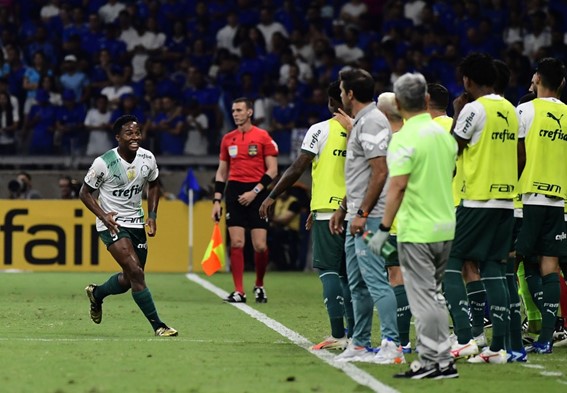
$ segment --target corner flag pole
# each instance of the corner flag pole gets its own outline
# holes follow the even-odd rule
[[[189,251],[188,260],[188,272],[193,272],[193,247],[194,243],[193,234],[193,216],[194,218],[193,210],[194,194],[193,189],[190,188],[188,191],[188,247]]]

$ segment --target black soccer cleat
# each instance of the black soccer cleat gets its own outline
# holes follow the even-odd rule
[[[94,292],[97,286],[96,284],[89,284],[85,289],[87,295],[90,302],[90,317],[93,322],[100,325],[102,318],[102,302],[97,301],[94,295]]]
[[[253,292],[254,290],[255,299],[256,303],[267,303],[268,299],[264,288],[260,286],[255,286]]]
[[[228,297],[222,300],[229,303],[246,303],[246,295],[237,291],[235,291],[226,296]]]

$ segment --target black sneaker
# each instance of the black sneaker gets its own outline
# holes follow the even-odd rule
[[[237,291],[234,291],[227,296],[227,298],[223,299],[225,302],[232,303],[246,303],[246,295]]]
[[[438,365],[438,375],[434,377],[430,377],[433,379],[447,379],[458,378],[459,376],[458,372],[455,366],[454,367],[454,362],[451,362],[448,366],[444,367],[442,367]]]
[[[90,302],[90,317],[93,322],[100,325],[102,318],[102,302],[97,301],[94,295],[94,292],[97,286],[96,284],[89,284],[85,289],[87,295]]]
[[[263,287],[254,287],[254,292],[256,303],[267,303],[268,300],[267,297],[265,290]]]
[[[441,372],[436,365],[426,367],[422,363],[416,360],[411,363],[409,370],[403,373],[395,374],[394,378],[420,379],[437,379],[441,376]]]

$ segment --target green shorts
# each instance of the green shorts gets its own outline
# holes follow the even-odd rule
[[[456,226],[455,237],[453,242],[450,257],[464,260],[471,260],[480,263],[487,261],[504,261],[507,259],[511,243],[514,224],[514,213],[513,209],[492,208],[470,208],[460,205],[456,211]]]
[[[329,220],[314,220],[312,228],[313,250],[313,267],[322,270],[337,272],[342,276],[346,276],[345,240],[345,234],[339,235],[332,235],[329,229]]]
[[[390,257],[386,257],[384,258],[385,262],[385,266],[386,268],[391,267],[400,266],[400,265],[397,252],[393,252]],[[387,240],[387,242],[395,248],[397,249],[397,236],[395,235],[390,235]]]
[[[533,261],[537,260],[537,256],[567,256],[566,226],[564,218],[564,209],[560,207],[543,206],[535,205],[523,205],[523,224],[518,236],[516,249],[517,253]]]
[[[121,238],[129,238],[134,249],[140,261],[140,265],[144,268],[146,263],[148,251],[147,248],[147,242],[145,228],[136,228],[120,227],[118,233],[114,236],[111,235],[109,230],[98,232],[99,236],[108,249],[111,245]]]

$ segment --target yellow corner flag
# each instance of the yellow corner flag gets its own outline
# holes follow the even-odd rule
[[[218,221],[214,225],[212,236],[209,244],[205,252],[205,254],[201,263],[203,271],[209,276],[213,274],[225,266],[225,256],[224,245]]]

